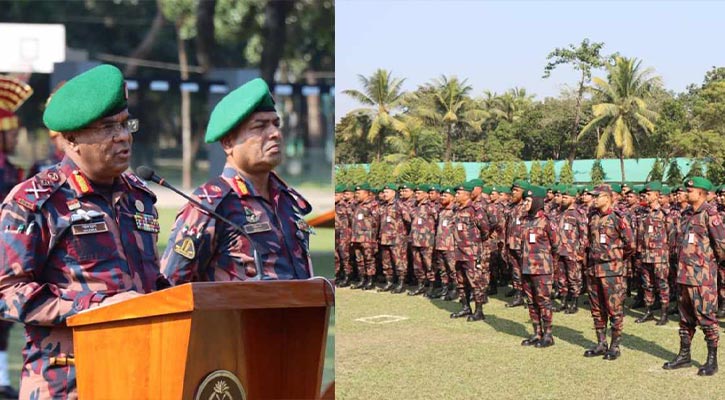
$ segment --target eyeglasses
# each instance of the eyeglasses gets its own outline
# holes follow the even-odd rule
[[[139,120],[134,118],[135,119],[130,119],[120,122],[113,122],[98,126],[91,126],[81,129],[81,131],[93,131],[89,133],[90,137],[101,137],[105,140],[109,139],[114,140],[125,131],[131,134],[138,132],[140,127]]]

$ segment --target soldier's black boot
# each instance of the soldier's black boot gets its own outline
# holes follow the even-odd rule
[[[447,298],[449,294],[449,285],[443,283],[441,291],[439,294],[438,298],[441,300],[447,300]]]
[[[609,348],[604,355],[604,360],[616,360],[620,355],[620,350],[619,346],[621,341],[621,335],[617,333],[612,333],[612,340],[611,344]]]
[[[417,288],[413,290],[408,292],[408,295],[411,296],[415,296],[421,294],[425,292],[425,281],[422,281],[422,280],[418,282],[418,284]]]
[[[350,285],[350,281],[348,276],[347,275],[338,282],[335,283],[337,283],[337,287],[341,288],[346,287]]]
[[[377,290],[379,292],[386,292],[392,290],[394,287],[393,278],[391,277],[386,277],[386,284],[384,287]]]
[[[371,290],[375,289],[375,276],[370,276],[366,284],[362,287],[362,290]]]
[[[427,298],[428,298],[432,299],[438,296],[433,295],[435,294],[435,282],[429,282],[429,286],[427,292],[423,295]]]
[[[652,311],[650,306],[647,306],[646,309],[645,314],[643,315],[639,318],[635,320],[635,323],[643,323],[647,321],[652,320],[654,319],[654,315]]]
[[[505,297],[510,297],[515,296],[518,292],[517,290],[512,288],[512,289],[505,294]]]
[[[709,342],[707,348],[708,349],[707,360],[705,364],[698,369],[698,375],[703,376],[710,376],[714,374],[718,371],[717,358],[717,346]]]
[[[351,289],[358,289],[362,288],[366,285],[367,285],[368,278],[367,276],[363,276],[363,278],[359,281],[355,283],[350,286]]]
[[[533,329],[534,333],[528,338],[523,340],[521,343],[522,346],[536,346],[537,344],[541,339],[542,334],[541,330],[540,325],[536,324],[533,325],[534,331]]]
[[[508,307],[515,307],[524,305],[524,301],[520,291],[516,291],[514,298],[511,302],[506,304],[505,306]]]
[[[555,312],[559,312],[564,311],[567,309],[569,300],[569,296],[567,295],[566,297],[562,296],[559,297],[562,298],[562,299],[559,305],[553,307],[553,311]]]
[[[678,353],[674,360],[667,362],[663,364],[663,369],[670,370],[682,368],[691,366],[691,355],[690,351],[691,347],[691,338],[687,332],[680,332],[680,348]]]
[[[641,307],[645,306],[644,299],[644,291],[641,287],[638,291],[631,308],[634,309],[643,308]]]
[[[451,301],[456,299],[457,295],[456,287],[455,284],[451,284],[448,290],[448,293],[445,299],[443,300]]]
[[[657,325],[659,326],[666,325],[668,321],[667,310],[668,307],[663,306],[660,311],[660,317],[656,324]]]
[[[589,357],[601,356],[605,354],[608,350],[608,346],[606,336],[606,331],[603,329],[596,329],[598,343],[593,347],[585,351],[584,356]]]
[[[554,341],[552,333],[545,333],[541,339],[535,345],[535,347],[539,348],[543,348],[552,346],[554,345]]]
[[[490,283],[487,293],[489,295],[494,295],[498,294],[498,285],[496,281],[494,280],[493,279]]]
[[[564,312],[567,314],[576,314],[578,311],[578,297],[574,296],[576,297],[572,297],[572,299],[569,304],[567,310]]]
[[[718,310],[716,314],[716,317],[720,319],[725,318],[725,306],[721,306]]]
[[[468,301],[463,300],[461,301],[462,307],[462,308],[459,312],[453,313],[450,314],[450,318],[458,318],[470,315],[471,314],[471,310],[470,305]]]
[[[485,316],[483,312],[483,303],[478,303],[478,302],[474,305],[476,306],[475,311],[472,315],[467,316],[467,321],[471,322],[472,321],[480,321],[485,320]]]

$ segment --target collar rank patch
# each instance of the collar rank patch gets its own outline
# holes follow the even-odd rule
[[[135,213],[134,218],[137,229],[148,232],[157,233],[160,231],[159,223],[157,218],[152,215],[140,213]]]

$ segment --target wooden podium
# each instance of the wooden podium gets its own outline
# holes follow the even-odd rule
[[[200,385],[213,371],[223,370],[231,372],[241,384],[247,399],[319,399],[326,344],[329,315],[335,298],[332,286],[323,279],[299,281],[212,282],[186,284],[80,313],[68,319],[68,326],[72,327],[79,399],[195,399]],[[223,384],[218,383],[219,399],[223,398]]]

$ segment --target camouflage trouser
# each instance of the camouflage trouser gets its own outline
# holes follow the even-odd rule
[[[657,286],[660,296],[662,306],[666,308],[669,304],[669,285],[668,281],[669,271],[669,267],[668,263],[642,263],[641,271],[642,281],[642,285],[644,292],[644,301],[647,306],[653,306],[655,299],[655,285]]]
[[[552,310],[551,293],[553,280],[552,275],[534,275],[524,274],[522,277],[522,289],[524,293],[530,318],[534,325],[539,325],[543,328],[543,333],[551,333],[552,329]]]
[[[350,259],[350,241],[342,241],[336,242],[335,255],[335,275],[337,276],[341,269],[345,272],[346,276],[350,276],[352,273],[352,265]]]
[[[452,250],[448,251],[442,250],[434,250],[434,264],[440,273],[442,284],[447,285],[451,282],[456,282],[455,263],[455,252]],[[431,282],[435,280],[435,274],[434,272],[427,277]]]
[[[716,288],[711,286],[690,286],[678,284],[678,305],[680,316],[680,332],[687,332],[691,339],[694,335],[697,324],[703,331],[707,342],[717,346],[719,337],[718,322],[716,317],[717,303],[717,299]]]
[[[399,280],[404,280],[407,273],[406,244],[396,244],[394,245],[381,245],[380,249],[383,273],[386,278],[393,278],[393,271],[395,271]]]
[[[719,288],[718,292],[720,303],[725,307],[725,262],[720,262],[718,265],[718,288]]]
[[[513,288],[520,291],[522,289],[521,280],[521,265],[522,261],[521,250],[508,249],[508,262],[511,268],[512,284]]]
[[[476,303],[481,303],[485,302],[490,271],[488,271],[488,267],[474,261],[456,261],[456,285],[459,296],[462,300],[466,299],[465,289],[468,282],[473,293],[473,298]]]
[[[376,273],[376,262],[375,255],[377,251],[377,243],[352,243],[352,251],[354,252],[357,270],[359,276],[366,276],[374,277]]]
[[[624,316],[623,303],[626,289],[624,276],[595,277],[589,274],[587,281],[587,285],[591,307],[591,312],[594,322],[595,329],[606,329],[607,324],[607,320],[609,320],[613,334],[621,334],[623,327],[623,320]]]
[[[412,249],[413,255],[413,263],[414,275],[418,282],[424,282],[426,278],[427,273],[432,270],[432,261],[433,247],[415,247],[415,245]]]
[[[563,296],[569,294],[573,297],[577,297],[581,294],[582,286],[582,270],[583,268],[582,263],[568,256],[559,256],[557,264],[560,272],[558,277],[557,277],[559,285],[559,293]]]

